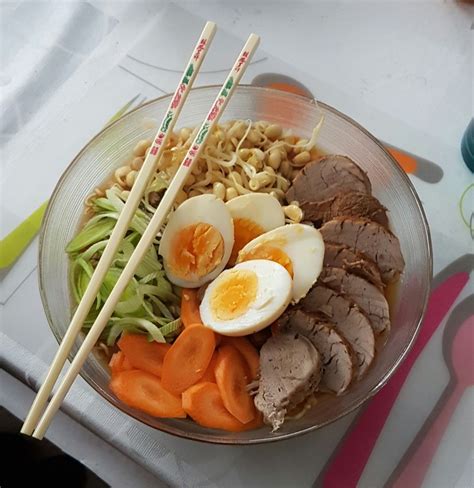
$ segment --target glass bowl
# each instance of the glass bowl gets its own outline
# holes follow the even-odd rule
[[[398,236],[406,263],[406,267],[396,294],[391,303],[393,320],[391,333],[386,345],[363,379],[351,386],[347,393],[340,397],[325,396],[302,418],[286,422],[279,431],[272,433],[269,427],[241,433],[230,433],[204,428],[189,420],[158,419],[129,407],[115,397],[108,387],[109,371],[100,358],[90,354],[80,374],[104,398],[122,411],[146,424],[162,431],[189,439],[226,444],[252,444],[285,439],[317,429],[349,413],[375,394],[389,379],[406,355],[414,341],[421,323],[429,295],[432,272],[431,246],[428,225],[419,199],[408,177],[377,139],[348,117],[322,102],[317,106],[307,98],[270,89],[240,85],[236,90],[222,118],[264,120],[278,123],[300,135],[309,138],[322,110],[325,118],[317,143],[325,152],[345,154],[358,163],[369,175],[375,196],[390,210],[390,219],[393,231]],[[136,142],[144,137],[152,138],[156,130],[150,123],[150,119],[161,120],[171,96],[164,96],[140,107],[109,126],[90,141],[71,163],[59,181],[50,200],[40,236],[39,275],[42,300],[51,329],[58,341],[62,340],[71,317],[72,302],[68,288],[68,259],[64,249],[75,233],[82,218],[84,200],[94,188],[106,180],[115,169],[126,163]],[[176,127],[195,126],[202,122],[219,88],[215,85],[192,90]],[[82,343],[82,337],[77,337],[72,355]]]

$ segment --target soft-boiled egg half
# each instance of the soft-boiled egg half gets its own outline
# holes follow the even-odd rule
[[[203,324],[218,333],[230,336],[242,336],[261,330],[277,319],[287,307],[291,299],[292,280],[287,270],[278,263],[268,260],[252,260],[238,265],[221,273],[207,288],[200,306],[200,313]]]
[[[231,256],[229,260],[229,264],[234,264],[237,258],[238,252],[250,241],[266,232],[285,224],[285,218],[283,210],[278,200],[269,194],[259,193],[251,193],[234,198],[226,203],[232,217],[234,226],[234,244]]]
[[[237,262],[243,262],[255,259],[259,260],[266,259],[274,261],[285,267],[293,280],[292,295],[292,303],[296,303],[305,296],[316,281],[322,269],[324,254],[324,243],[320,232],[312,226],[301,224],[290,224],[272,230],[252,240],[239,253]]]
[[[162,255],[167,276],[172,283],[182,287],[195,288],[215,278],[226,266],[232,251],[234,240],[234,233],[231,215],[228,208],[223,201],[210,194],[205,194],[188,199],[182,203],[171,216],[162,236],[158,252]]]

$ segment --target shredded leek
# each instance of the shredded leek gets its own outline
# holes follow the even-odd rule
[[[66,252],[73,253],[85,248],[92,244],[96,243],[97,241],[109,236],[115,224],[114,220],[106,218],[108,219],[104,219],[93,221],[89,221],[81,232],[74,238],[70,241],[66,248]]]
[[[166,337],[174,337],[178,335],[182,328],[182,322],[180,318],[177,319],[165,325],[160,328],[161,333]]]
[[[165,274],[162,261],[157,252],[158,238],[137,268],[134,276],[122,295],[103,333],[101,339],[112,347],[124,331],[147,334],[149,340],[160,342],[172,341],[181,331],[181,321],[176,315],[176,306],[179,300]],[[70,276],[70,284],[73,297],[76,303],[80,301],[85,292],[97,264],[105,248],[116,221],[126,201],[126,195],[117,187],[112,187],[106,191],[105,197],[96,198],[92,204],[93,216],[67,246],[66,250],[71,259]],[[159,192],[166,188],[166,183],[160,178],[155,178],[143,198],[140,207],[133,218],[129,229],[120,246],[96,298],[95,304],[84,323],[85,332],[90,328],[121,274],[151,218],[154,208],[147,202],[150,191]]]

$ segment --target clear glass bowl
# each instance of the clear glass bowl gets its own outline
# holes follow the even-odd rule
[[[189,420],[172,420],[155,418],[129,407],[116,398],[108,387],[109,373],[105,365],[94,355],[90,356],[81,371],[83,378],[108,401],[127,414],[157,429],[186,438],[216,443],[235,444],[249,444],[281,440],[317,429],[351,412],[378,391],[387,381],[408,352],[417,334],[428,299],[432,274],[431,246],[428,225],[419,199],[408,177],[375,137],[349,118],[321,102],[319,108],[324,113],[325,121],[319,135],[318,143],[325,152],[348,155],[368,172],[375,196],[389,209],[392,228],[399,239],[406,262],[406,268],[392,306],[393,320],[391,333],[388,342],[362,381],[353,385],[345,395],[338,397],[326,396],[301,419],[286,422],[278,432],[274,433],[267,427],[243,433],[230,433],[204,428]],[[69,166],[58,183],[50,200],[41,232],[39,262],[41,295],[48,320],[57,341],[62,340],[71,316],[72,303],[68,288],[68,259],[64,249],[75,233],[81,220],[84,199],[130,157],[131,150],[138,140],[153,136],[156,129],[150,128],[149,119],[161,120],[169,101],[169,96],[164,96],[133,111],[107,128],[90,141]],[[307,138],[320,117],[317,106],[306,98],[283,92],[258,87],[242,86],[237,89],[226,110],[223,119],[238,119],[266,120],[280,124]],[[192,90],[176,127],[193,126],[201,123],[219,87],[211,86]],[[79,337],[75,343],[74,355],[83,340]]]

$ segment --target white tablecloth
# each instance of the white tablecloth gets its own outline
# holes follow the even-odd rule
[[[351,116],[383,140],[425,160],[411,177],[422,199],[431,225],[435,259],[435,274],[472,250],[471,233],[462,220],[472,212],[472,192],[458,209],[461,194],[473,181],[458,152],[462,133],[472,115],[472,7],[464,3],[420,2],[302,2],[290,3],[273,2],[230,4],[223,2],[191,2],[182,4],[98,2],[78,3],[21,2],[1,5],[3,54],[0,81],[2,173],[0,239],[46,199],[70,160],[119,108],[135,96],[151,98],[172,90],[195,38],[207,17],[222,26],[197,84],[219,83],[241,41],[252,30],[262,35],[264,42],[246,76],[247,83],[260,73],[283,73],[299,80],[319,98]],[[218,447],[181,440],[155,431],[111,408],[80,378],[63,404],[65,411],[172,486],[312,486],[354,418],[350,416],[322,430],[303,437],[272,445],[245,447]],[[57,346],[44,317],[37,284],[36,240],[11,269],[0,276],[1,350],[6,369],[36,388]],[[416,364],[359,479],[359,487],[382,486],[390,476],[446,386],[449,375],[440,349],[448,313]],[[473,427],[474,395],[472,389],[466,390],[442,440],[422,486],[431,487],[457,486],[463,488],[473,484]],[[472,293],[472,276],[456,298],[453,309]]]

